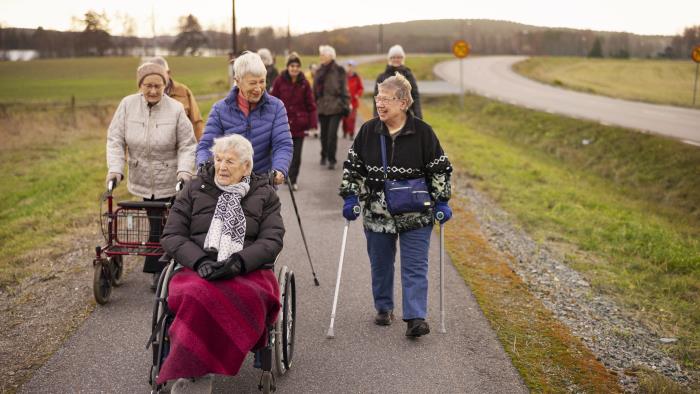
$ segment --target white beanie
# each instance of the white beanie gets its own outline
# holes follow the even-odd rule
[[[399,56],[404,58],[406,57],[405,53],[403,49],[399,44],[392,46],[389,50],[386,58],[390,58],[394,56]]]

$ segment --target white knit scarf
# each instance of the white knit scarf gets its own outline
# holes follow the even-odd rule
[[[204,250],[213,249],[218,250],[218,256],[217,261],[222,261],[226,259],[243,248],[246,229],[246,221],[243,210],[241,206],[241,200],[248,192],[250,188],[250,177],[246,176],[238,183],[226,186],[221,185],[214,179],[216,185],[223,193],[218,198],[213,218],[204,243]]]

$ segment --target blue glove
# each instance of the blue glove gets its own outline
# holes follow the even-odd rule
[[[360,213],[359,198],[355,195],[350,195],[344,198],[344,203],[342,213],[344,218],[350,221],[356,220]]]
[[[438,221],[442,224],[446,222],[450,219],[452,215],[452,211],[446,202],[440,201],[435,204],[435,216]]]

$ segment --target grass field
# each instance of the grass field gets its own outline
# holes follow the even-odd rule
[[[692,106],[693,88],[696,66],[691,60],[606,59],[593,59],[577,57],[535,57],[516,64],[514,68],[518,72],[530,78],[553,85],[584,92],[631,100],[680,106]],[[696,100],[696,107],[700,108],[700,95]]]
[[[417,80],[435,80],[436,78],[432,70],[434,65],[442,61],[453,60],[454,56],[446,54],[434,55],[412,55],[408,54],[406,58],[406,66],[410,68]],[[364,64],[357,66],[357,72],[365,79],[375,80],[377,76],[385,70],[387,63],[385,59],[378,61]]]
[[[38,60],[26,62],[0,62],[0,103],[31,102],[50,102],[59,101],[69,103],[73,94],[80,105],[96,103],[114,102],[137,90],[136,81],[136,70],[140,59],[133,57],[116,57],[109,58],[59,59]],[[226,59],[222,57],[204,58],[180,57],[169,57],[168,61],[173,74],[173,78],[189,86],[197,95],[227,91]]]
[[[475,186],[492,197],[507,211],[539,242],[550,245],[564,254],[567,263],[584,274],[597,290],[611,295],[660,334],[679,338],[679,343],[668,349],[685,366],[698,372],[700,367],[700,244],[700,149],[671,140],[519,108],[467,95],[464,111],[459,111],[456,98],[426,101],[426,118],[437,131],[458,172],[470,178]],[[582,139],[593,140],[592,144],[582,145]]]

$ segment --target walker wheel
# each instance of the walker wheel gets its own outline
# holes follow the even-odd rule
[[[93,291],[96,302],[101,305],[106,304],[109,300],[111,294],[112,286],[111,280],[112,276],[108,265],[104,261],[94,264],[93,287]]]
[[[123,256],[119,255],[115,255],[110,257],[109,259],[111,275],[111,282],[114,287],[119,287],[123,282]]]

